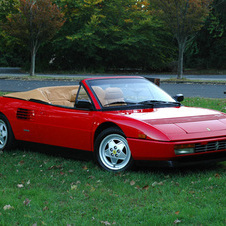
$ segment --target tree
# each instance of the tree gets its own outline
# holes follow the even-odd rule
[[[9,36],[0,28],[0,66],[18,66],[18,65],[23,57],[19,56],[20,54],[21,49],[17,42],[16,43],[16,38]],[[7,21],[6,16],[10,13],[14,13],[15,11],[15,5],[19,3],[18,2],[17,0],[1,0],[0,3],[0,24],[2,20],[2,22],[6,22]]]
[[[194,39],[188,44],[188,48],[186,48],[185,61],[186,65],[190,66],[190,65],[201,68],[210,69],[208,68],[222,69],[226,69],[226,54],[225,56],[226,48],[226,0],[214,0],[212,7],[211,12],[205,22],[205,25]]]
[[[29,47],[31,54],[31,69],[30,74],[32,77],[35,73],[35,61],[37,52],[41,44],[45,43],[47,41],[52,38],[65,22],[64,15],[57,6],[56,4],[53,4],[51,0],[19,0],[18,11],[14,13],[7,16],[7,22],[1,25],[6,33],[10,35],[19,39],[21,45],[25,45]]]
[[[178,45],[179,54],[178,55],[178,78],[182,78],[183,74],[183,60],[184,52],[186,45],[194,36],[201,28],[204,24],[204,22],[210,11],[210,5],[212,2],[212,0],[151,0],[150,2],[154,3],[160,10],[160,15],[162,19],[166,24],[166,26],[175,37],[177,41]]]
[[[51,64],[52,68],[62,69],[80,70],[102,71],[121,68],[137,68],[145,70],[157,70],[168,62],[172,60],[172,55],[175,55],[175,46],[171,45],[171,34],[160,29],[162,22],[154,18],[151,12],[150,5],[146,0],[63,0],[58,1],[65,13],[67,20],[63,27],[52,42],[52,47],[55,51],[54,60],[53,64]]]

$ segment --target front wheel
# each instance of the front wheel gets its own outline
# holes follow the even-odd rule
[[[116,128],[109,128],[100,133],[97,138],[95,144],[95,152],[96,158],[100,166],[104,169],[112,172],[123,171],[131,167],[133,162],[133,161],[130,149],[128,143],[121,130],[120,130]]]
[[[4,115],[0,115],[0,151],[3,151],[5,149],[10,149],[12,148],[14,143],[15,143],[14,135],[13,134],[12,129],[7,119]]]

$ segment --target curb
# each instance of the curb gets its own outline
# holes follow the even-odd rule
[[[30,78],[23,76],[0,76],[0,80],[12,80],[31,81],[81,81],[83,78],[83,76],[77,77],[55,77],[49,77],[43,78],[43,77],[39,79],[35,78]],[[211,80],[203,81],[185,80],[187,81],[172,81],[165,79],[161,80],[163,79],[150,78],[146,77],[146,78],[155,83],[156,83],[157,80],[157,83],[172,84],[203,84],[222,85],[226,85],[226,82],[218,80],[218,81]],[[85,76],[84,78],[86,78]]]

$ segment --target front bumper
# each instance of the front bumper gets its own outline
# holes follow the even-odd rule
[[[134,160],[149,161],[153,162],[153,164],[169,166],[171,167],[183,165],[190,165],[203,163],[225,161],[226,159],[225,137],[221,138],[213,139],[198,140],[178,142],[163,142],[147,140],[127,138],[130,148]],[[179,155],[175,155],[175,145],[179,144],[195,144],[195,153]],[[156,160],[156,164],[154,163]]]
[[[166,167],[173,168],[182,167],[200,165],[198,166],[204,165],[208,165],[214,163],[226,161],[226,151],[222,151],[224,152],[213,153],[209,153],[204,155],[188,156],[178,157],[178,158],[167,161],[154,161],[140,160],[136,161],[137,165],[143,166],[156,167]]]

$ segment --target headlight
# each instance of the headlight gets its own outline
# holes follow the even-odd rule
[[[174,150],[176,155],[190,154],[194,153],[194,149],[195,145],[193,144],[182,144],[180,145],[175,145]]]

